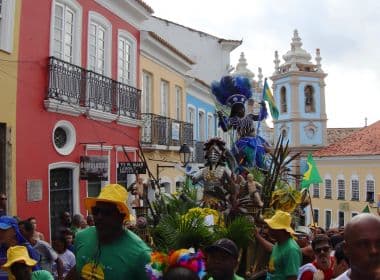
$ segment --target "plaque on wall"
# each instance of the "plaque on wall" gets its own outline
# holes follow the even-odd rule
[[[27,180],[27,200],[28,202],[41,201],[42,199],[42,180],[41,180],[35,179],[37,180]]]

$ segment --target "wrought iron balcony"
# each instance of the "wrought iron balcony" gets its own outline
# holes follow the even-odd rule
[[[155,114],[150,113],[142,114],[142,120],[143,124],[142,128],[141,143],[145,145],[154,145],[175,146],[179,146],[185,143],[192,147],[193,139],[193,125],[189,123],[172,119],[167,117]]]
[[[72,106],[86,107],[104,112],[136,119],[140,119],[140,108],[141,90],[114,80],[94,72],[87,70],[54,57],[49,57],[49,84],[47,98],[54,99]]]

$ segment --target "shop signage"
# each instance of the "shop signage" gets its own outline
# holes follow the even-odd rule
[[[172,140],[179,140],[180,138],[180,123],[174,122],[172,124]]]
[[[120,179],[119,175],[122,176],[122,174],[146,174],[146,165],[143,163],[145,162],[120,162],[119,161],[117,170],[118,174],[118,179]]]
[[[80,179],[85,180],[98,180],[107,181],[108,179],[108,157],[106,156],[81,156],[80,159]]]

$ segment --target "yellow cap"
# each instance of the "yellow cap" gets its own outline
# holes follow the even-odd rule
[[[125,220],[129,220],[130,216],[129,209],[126,202],[128,198],[128,193],[124,187],[118,184],[111,184],[104,186],[97,198],[91,197],[85,198],[84,203],[87,210],[91,213],[92,209],[96,204],[98,202],[106,202],[115,204],[120,212],[125,214]]]

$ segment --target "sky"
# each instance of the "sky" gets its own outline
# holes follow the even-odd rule
[[[365,117],[369,126],[380,119],[380,1],[376,0],[238,0],[232,1],[228,0],[143,0],[154,9],[154,16],[166,19],[182,25],[196,29],[223,39],[238,40],[243,40],[242,44],[231,53],[231,65],[236,66],[241,52],[244,52],[250,70],[255,73],[257,79],[258,67],[262,67],[264,77],[270,77],[274,71],[274,53],[277,49],[283,63],[282,56],[289,50],[294,29],[297,29],[302,40],[303,48],[311,54],[313,63],[315,63],[315,50],[320,47],[322,68],[328,75],[325,80],[326,106],[328,120],[327,127],[361,127],[365,125]]]

